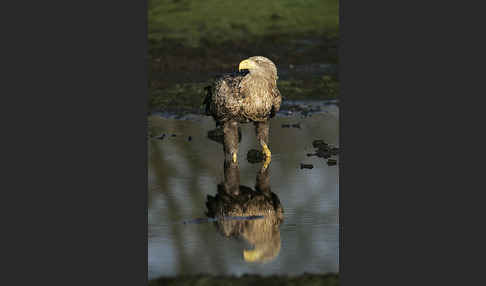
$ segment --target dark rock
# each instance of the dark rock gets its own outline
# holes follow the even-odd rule
[[[223,143],[223,138],[224,136],[223,131],[221,128],[218,128],[208,131],[208,138],[214,141],[221,143]]]
[[[188,141],[192,141],[192,137],[190,135],[188,138]]]
[[[258,163],[262,162],[265,158],[265,156],[262,151],[253,149],[252,149],[248,151],[247,155],[247,159],[249,163]]]
[[[330,150],[330,151],[332,155],[338,155],[340,153],[340,149],[335,147]]]
[[[166,134],[161,134],[161,135],[154,137],[157,139],[161,140],[165,138]]]
[[[328,150],[322,149],[318,149],[317,153],[316,153],[318,157],[319,157],[327,159],[331,157],[331,155]]]
[[[328,159],[327,162],[328,165],[331,166],[338,164],[336,163],[338,162],[334,159]]]
[[[297,124],[282,124],[281,127],[284,128],[296,128],[300,129],[301,128],[300,123],[295,123]]]
[[[303,168],[308,169],[312,169],[313,167],[313,165],[311,164],[305,164],[301,163],[300,166],[301,169],[305,169]]]
[[[313,143],[312,142],[314,148],[318,148],[323,149],[328,147],[328,144],[323,141],[325,140],[314,140]]]

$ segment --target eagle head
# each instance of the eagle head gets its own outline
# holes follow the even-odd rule
[[[261,76],[272,79],[276,81],[278,78],[277,73],[277,69],[275,65],[272,61],[265,57],[261,56],[254,56],[244,60],[240,62],[239,67],[239,71],[244,70],[248,70],[252,76]]]

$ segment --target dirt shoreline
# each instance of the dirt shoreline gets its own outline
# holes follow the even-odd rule
[[[251,275],[245,274],[240,277],[230,276],[217,276],[204,274],[198,275],[184,275],[173,277],[163,277],[149,281],[148,286],[162,286],[197,285],[201,286],[208,285],[233,285],[237,286],[250,285],[296,285],[312,285],[335,286],[340,285],[339,280],[339,275],[333,273],[331,274],[305,274],[297,276],[285,276],[275,275],[269,276]]]

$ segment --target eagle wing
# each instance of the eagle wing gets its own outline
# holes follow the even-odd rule
[[[241,89],[240,84],[244,77],[246,76],[247,72],[240,72],[236,73],[226,74],[216,79],[213,85],[206,88],[207,93],[204,102],[206,115],[212,115],[217,122],[220,123],[230,118],[236,119],[235,116],[239,115],[242,106],[242,102],[245,97],[245,93],[243,89]]]
[[[247,77],[247,72],[238,72],[236,73],[226,74],[216,79],[213,85],[206,87],[207,93],[204,102],[206,115],[213,116],[218,125],[230,119],[240,122],[259,121],[265,121],[273,117],[280,109],[282,97],[274,81],[269,81],[261,85],[265,79],[258,79]],[[258,89],[259,87],[264,89]]]
[[[280,109],[281,104],[282,100],[282,97],[279,90],[278,90],[277,86],[273,86],[272,91],[272,97],[273,95],[272,103],[273,101],[271,116],[270,114],[270,118],[273,118],[275,115]]]

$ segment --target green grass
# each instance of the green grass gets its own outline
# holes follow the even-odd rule
[[[195,47],[199,46],[202,40],[217,42],[246,39],[271,34],[283,34],[324,33],[334,37],[338,34],[339,26],[338,16],[339,12],[338,0],[250,0],[246,1],[212,0],[199,1],[195,0],[148,0],[148,38],[151,43],[158,43],[165,39],[175,39],[186,45]]]

